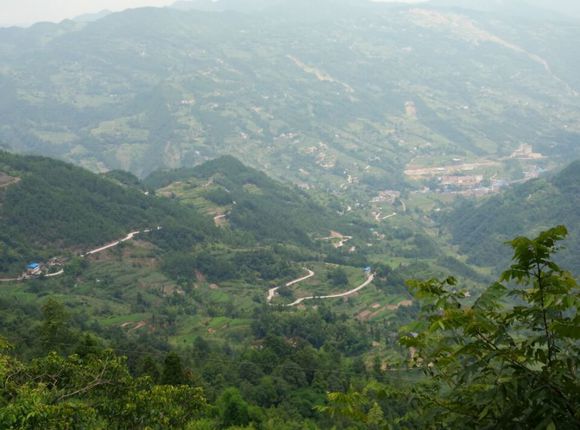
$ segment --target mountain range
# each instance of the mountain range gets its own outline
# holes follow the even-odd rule
[[[321,1],[314,3],[280,2],[265,9],[210,11],[145,8],[111,14],[89,23],[40,24],[27,29],[0,29],[0,142],[13,151],[57,157],[99,171],[122,168],[142,177],[159,168],[191,166],[227,153],[274,176],[306,186],[335,189],[350,176],[357,177],[364,186],[399,187],[406,179],[403,172],[408,165],[425,163],[432,159],[502,159],[525,141],[557,165],[579,155],[578,90],[578,27],[550,20],[533,20],[466,10],[460,11],[423,5],[403,5]]]

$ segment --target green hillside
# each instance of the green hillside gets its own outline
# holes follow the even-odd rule
[[[472,202],[464,202],[456,209],[446,216],[444,223],[451,233],[454,241],[460,248],[462,252],[470,256],[470,262],[486,266],[505,267],[509,260],[510,251],[508,247],[500,245],[514,236],[544,230],[550,226],[560,224],[566,225],[570,231],[569,238],[563,244],[564,248],[561,253],[562,264],[578,273],[580,269],[578,258],[580,252],[580,161],[576,161],[556,174],[524,183],[480,203]]]
[[[171,230],[180,226],[187,231],[194,232],[197,239],[202,240],[215,237],[218,233],[209,218],[204,217],[192,208],[185,208],[167,200],[149,196],[138,190],[121,185],[117,182],[63,162],[41,157],[26,157],[0,152],[0,177],[11,178],[0,185],[0,273],[10,270],[19,273],[23,267],[24,262],[43,257],[56,256],[75,250],[79,252],[123,237],[131,231],[152,228],[162,225],[167,227],[167,231],[157,233],[159,237],[171,234]]]
[[[208,162],[194,168],[155,172],[146,179],[144,183],[153,188],[158,188],[158,194],[175,197],[182,202],[206,211],[216,217],[216,222],[222,222],[237,231],[251,234],[257,241],[292,242],[300,245],[313,246],[313,239],[328,236],[330,231],[337,230],[346,235],[356,235],[362,239],[368,236],[369,225],[355,217],[338,215],[336,210],[328,208],[333,202],[328,202],[324,205],[315,201],[311,195],[297,188],[275,181],[262,172],[246,166],[232,156],[225,156]],[[333,206],[339,208],[340,204],[335,201]]]
[[[496,430],[580,430],[580,206],[580,0],[177,0],[173,5],[91,13],[57,23],[39,23],[26,28],[0,28],[0,430]],[[70,10],[61,2],[50,2],[33,12],[15,3],[13,11],[55,16]],[[91,2],[76,2],[80,11]]]

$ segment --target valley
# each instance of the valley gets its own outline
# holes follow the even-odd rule
[[[371,2],[364,0],[187,0],[163,7],[144,7],[85,15],[69,20],[0,29],[0,429],[347,430],[577,428],[580,422],[579,383],[580,163],[580,31],[577,19],[533,6],[541,0],[502,1],[439,0],[417,3]]]

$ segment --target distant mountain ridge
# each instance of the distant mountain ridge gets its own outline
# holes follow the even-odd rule
[[[113,13],[112,11],[108,10],[102,10],[98,12],[83,14],[75,17],[71,20],[78,22],[82,22],[86,23],[96,21],[105,17]]]
[[[141,8],[113,14],[89,23],[38,24],[28,29],[0,29],[0,140],[9,144],[12,151],[58,157],[96,171],[127,170],[143,177],[157,169],[195,165],[228,153],[249,165],[262,168],[271,176],[323,189],[338,189],[351,175],[364,186],[392,188],[404,182],[404,167],[418,158],[431,158],[444,152],[450,158],[505,157],[524,141],[560,160],[578,156],[579,127],[574,119],[580,103],[573,92],[580,92],[578,68],[580,28],[541,20],[547,30],[537,36],[537,22],[520,21],[473,12],[469,16],[421,5],[410,6],[364,2],[360,1],[279,2],[262,12],[240,13],[237,2],[201,5],[233,7],[228,13],[162,8]],[[502,65],[491,73],[488,64]]]
[[[484,1],[478,0],[430,0],[429,4],[434,6],[453,7],[469,9],[497,13],[505,13],[533,18],[557,18],[561,19],[580,18],[580,5],[577,1],[557,0],[488,0]]]

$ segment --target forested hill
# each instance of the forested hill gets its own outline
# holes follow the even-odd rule
[[[164,224],[169,228],[179,225],[191,231],[195,231],[198,238],[211,237],[217,233],[210,220],[202,216],[193,209],[182,207],[168,200],[149,196],[134,188],[122,185],[116,181],[63,162],[41,157],[20,156],[0,151],[0,272],[21,268],[24,260],[46,256],[68,249],[85,249],[89,246],[98,245],[124,236],[130,231]]]
[[[307,193],[297,188],[283,184],[269,177],[264,173],[245,165],[232,156],[224,156],[192,168],[155,172],[145,180],[146,185],[157,190],[161,194],[175,197],[194,206],[205,208],[214,215],[222,216],[232,228],[254,236],[257,240],[280,241],[289,241],[304,245],[311,244],[311,237],[328,235],[330,230],[338,230],[345,234],[355,234],[359,236],[368,234],[368,226],[364,225],[359,219],[338,215],[339,204],[333,209],[318,203]]]
[[[580,273],[580,161],[576,161],[554,176],[533,180],[515,187],[500,195],[492,197],[480,204],[464,202],[446,218],[445,223],[452,234],[454,242],[460,246],[461,251],[469,255],[472,263],[489,266],[506,266],[511,250],[502,243],[515,236],[544,230],[550,226],[560,224],[566,225],[571,232],[561,255],[563,266]]]

